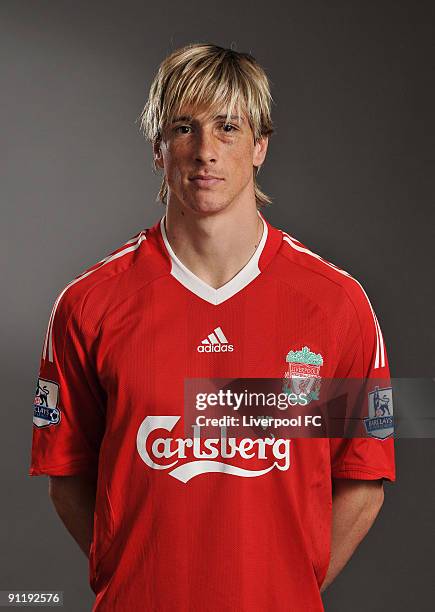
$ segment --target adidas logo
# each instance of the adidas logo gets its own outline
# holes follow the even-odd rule
[[[197,347],[197,352],[232,352],[234,349],[233,345],[228,343],[228,341],[220,327],[216,327],[211,334],[200,343]]]

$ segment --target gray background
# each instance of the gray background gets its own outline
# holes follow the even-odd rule
[[[434,287],[433,278],[434,214],[434,11],[432,2],[290,2],[284,7],[274,2],[203,3],[185,0],[181,3],[26,1],[1,1],[0,8],[1,113],[2,299],[2,387],[4,399],[0,446],[2,500],[0,530],[0,589],[62,589],[67,611],[89,610],[94,599],[87,583],[87,560],[64,528],[47,497],[47,479],[27,477],[30,455],[32,403],[43,339],[53,300],[69,281],[164,213],[154,199],[161,179],[151,173],[151,150],[139,134],[136,122],[158,64],[168,52],[190,42],[210,42],[253,53],[271,77],[276,129],[259,182],[275,201],[266,214],[269,220],[360,280],[372,301],[387,341],[392,377],[434,376]],[[339,612],[433,610],[435,541],[433,524],[435,459],[434,440],[399,440],[396,444],[398,483],[386,486],[386,501],[374,526],[324,598],[326,609]]]

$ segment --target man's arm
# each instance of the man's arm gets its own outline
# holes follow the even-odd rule
[[[321,593],[329,586],[346,564],[359,544],[370,529],[383,503],[384,498],[383,479],[373,480],[333,479],[332,529],[331,556],[329,567],[321,588]]]
[[[49,481],[49,494],[58,514],[69,532],[77,542],[84,553],[88,558],[92,539],[96,489],[97,480],[95,475],[79,475],[77,476],[50,476]]]

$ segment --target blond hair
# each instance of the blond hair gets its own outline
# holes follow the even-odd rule
[[[163,60],[151,85],[148,99],[139,117],[141,130],[149,141],[155,145],[160,143],[164,128],[185,104],[197,106],[206,106],[211,112],[220,110],[223,106],[227,108],[227,121],[235,109],[239,115],[242,110],[246,113],[256,143],[262,136],[269,136],[275,131],[271,118],[271,105],[273,101],[270,91],[269,81],[265,72],[252,55],[210,44],[195,43],[176,50]],[[256,180],[260,167],[253,166],[253,176],[257,209],[273,201],[261,190]],[[164,175],[157,200],[165,204],[167,200],[168,186]],[[157,171],[155,160],[152,167]]]

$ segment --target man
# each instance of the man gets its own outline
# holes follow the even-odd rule
[[[259,209],[271,200],[260,189],[255,178],[265,159],[272,128],[269,85],[265,73],[252,56],[206,44],[193,44],[172,53],[160,66],[141,117],[143,130],[153,144],[154,163],[164,174],[159,196],[166,207],[165,214],[154,226],[141,232],[69,283],[55,300],[44,343],[38,385],[48,387],[47,406],[36,397],[31,475],[49,474],[51,497],[65,525],[89,557],[91,585],[96,595],[94,610],[115,612],[127,610],[193,611],[238,610],[246,612],[323,610],[321,592],[334,580],[372,524],[383,502],[382,479],[395,480],[393,439],[292,438],[287,460],[279,462],[270,439],[267,456],[254,449],[253,441],[209,440],[207,447],[185,435],[183,406],[185,378],[279,378],[292,369],[314,368],[320,377],[388,378],[388,362],[380,327],[366,294],[356,280],[268,222]],[[231,455],[222,452],[224,442],[233,443]]]

